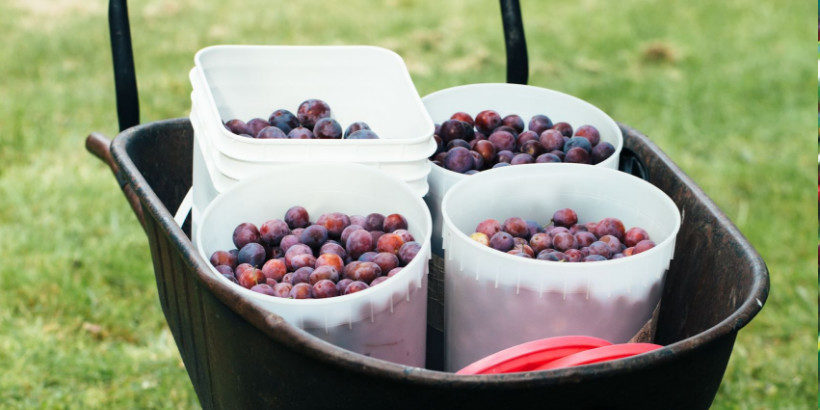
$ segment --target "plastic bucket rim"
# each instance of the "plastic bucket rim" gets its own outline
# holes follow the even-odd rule
[[[435,91],[422,97],[422,101],[426,104],[427,98],[434,98],[447,93],[455,92],[466,89],[479,88],[484,87],[497,88],[526,89],[554,94],[572,101],[589,107],[604,119],[608,124],[616,137],[617,141],[614,152],[610,157],[598,164],[589,164],[587,165],[598,166],[607,162],[612,158],[618,158],[622,150],[624,144],[623,139],[623,132],[611,116],[590,102],[566,93],[548,88],[522,84],[502,83],[471,83],[447,88]],[[449,176],[456,178],[462,179],[470,175],[455,172],[440,166],[433,164],[433,168],[438,167],[440,171]],[[436,172],[431,169],[431,173]]]
[[[614,175],[621,174],[626,177],[632,177],[641,184],[657,192],[661,201],[668,207],[672,207],[668,211],[674,209],[677,216],[672,232],[660,242],[656,242],[656,246],[646,251],[627,257],[602,261],[576,263],[553,261],[548,261],[521,257],[498,251],[469,238],[464,232],[457,228],[446,210],[451,197],[466,185],[477,179],[463,179],[451,187],[445,194],[441,204],[441,211],[444,229],[454,232],[455,236],[462,242],[467,242],[471,247],[479,252],[483,252],[494,257],[500,257],[509,263],[519,263],[529,264],[536,267],[543,267],[545,263],[562,264],[562,269],[577,270],[587,270],[590,262],[596,266],[612,266],[639,261],[651,256],[661,248],[667,247],[671,241],[675,241],[681,225],[681,214],[673,200],[656,186],[644,180],[617,170],[601,167],[592,172],[607,173]],[[583,164],[565,164],[522,164],[515,167],[527,167],[536,169],[541,172],[558,168],[567,168],[588,167]],[[489,170],[482,177],[478,177],[477,181],[495,173],[514,172],[505,167]],[[528,272],[523,274],[528,276],[541,275],[563,275],[567,273],[545,272],[536,273]],[[595,276],[606,274],[611,276],[610,272],[599,271],[597,272],[584,272],[584,274]],[[482,173],[470,176],[475,178]]]
[[[233,285],[240,294],[261,303],[270,303],[294,306],[326,306],[365,299],[374,293],[370,290],[376,287],[369,287],[364,290],[352,294],[320,299],[298,299],[280,298],[255,292],[230,281],[219,273],[215,268],[208,263],[210,273],[219,280],[229,285]],[[393,181],[423,209],[426,223],[423,233],[424,241],[416,257],[396,275],[405,279],[412,285],[414,281],[407,276],[412,275],[413,269],[404,269],[412,266],[414,268],[421,263],[426,263],[429,258],[417,256],[427,254],[430,249],[430,237],[432,233],[432,224],[430,214],[423,200],[414,193],[408,185],[393,177],[378,172],[364,165],[349,163],[325,163],[321,165],[332,165],[338,168],[351,168],[382,177]],[[209,257],[202,245],[202,227],[213,211],[219,204],[221,198],[230,195],[234,192],[255,184],[274,181],[268,174],[275,172],[275,168],[241,180],[211,201],[202,213],[200,228],[195,239],[200,257],[207,261]],[[298,168],[315,167],[316,163],[311,164],[300,164],[288,166],[289,171],[298,172]],[[422,268],[420,278],[427,273],[427,269]],[[423,258],[425,262],[420,262]]]

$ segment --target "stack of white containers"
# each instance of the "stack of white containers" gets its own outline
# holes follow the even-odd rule
[[[370,46],[214,46],[198,51],[190,77],[193,89],[190,117],[194,132],[193,185],[193,232],[197,229],[201,213],[211,201],[238,181],[262,170],[295,163],[348,162],[370,165],[407,183],[420,198],[428,192],[427,178],[431,165],[427,159],[437,148],[433,137],[434,125],[418,94],[401,57],[389,50]],[[356,121],[365,121],[380,138],[375,140],[264,139],[260,140],[234,135],[223,126],[224,122],[235,118],[247,121],[255,117],[267,119],[275,109],[287,109],[295,114],[300,103],[311,98],[324,100],[331,108],[332,116],[344,128]],[[283,171],[282,178],[299,178]]]

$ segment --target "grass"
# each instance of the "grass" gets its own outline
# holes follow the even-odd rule
[[[747,0],[668,2],[624,1],[538,2],[523,0],[530,59],[530,83],[578,95],[650,136],[715,200],[761,253],[771,271],[772,293],[764,310],[739,336],[715,404],[716,408],[776,408],[813,406],[817,403],[815,233],[814,59],[813,4],[798,1],[764,2]],[[14,407],[195,407],[196,398],[159,308],[147,242],[105,166],[91,158],[82,148],[83,137],[92,130],[115,135],[116,121],[105,2],[12,0],[0,3],[0,26],[4,27],[4,45],[0,51],[0,260],[0,355],[0,403]],[[392,48],[404,57],[421,95],[460,83],[504,81],[504,50],[497,2],[391,0],[379,6],[360,0],[346,4],[272,3],[259,0],[212,2],[144,0],[130,3],[143,122],[187,115],[190,102],[187,75],[195,51],[210,44],[374,44]]]

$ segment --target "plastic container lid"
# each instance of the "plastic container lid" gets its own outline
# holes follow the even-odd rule
[[[635,343],[613,344],[603,339],[586,336],[562,336],[537,340],[514,346],[483,358],[459,370],[456,374],[467,375],[492,374],[549,370],[590,364],[620,359],[652,351],[663,346],[650,343]]]
[[[535,371],[555,369],[578,366],[620,359],[644,353],[658,349],[662,347],[661,345],[646,343],[627,343],[621,344],[605,346],[584,351],[570,355],[564,357],[544,364],[534,369]]]
[[[467,366],[456,373],[461,375],[476,374],[487,374],[521,372],[530,371],[558,359],[591,349],[611,345],[611,343],[603,339],[586,336],[564,336],[541,339],[520,344],[490,355]]]

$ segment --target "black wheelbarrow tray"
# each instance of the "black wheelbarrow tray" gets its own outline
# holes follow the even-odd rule
[[[483,408],[512,409],[535,405],[539,408],[706,408],[713,402],[739,330],[757,314],[768,296],[768,271],[761,257],[705,193],[642,133],[623,125],[625,152],[632,153],[650,181],[669,195],[684,213],[683,221],[661,299],[654,342],[666,346],[653,352],[622,360],[550,371],[477,376],[464,376],[395,364],[346,351],[307,334],[242,297],[233,288],[210,275],[208,262],[199,257],[188,236],[188,223],[179,228],[168,210],[176,210],[191,185],[193,132],[186,118],[137,125],[122,132],[110,145],[104,137],[92,133],[86,147],[109,164],[146,233],[150,245],[161,306],[203,408],[414,408]]]

